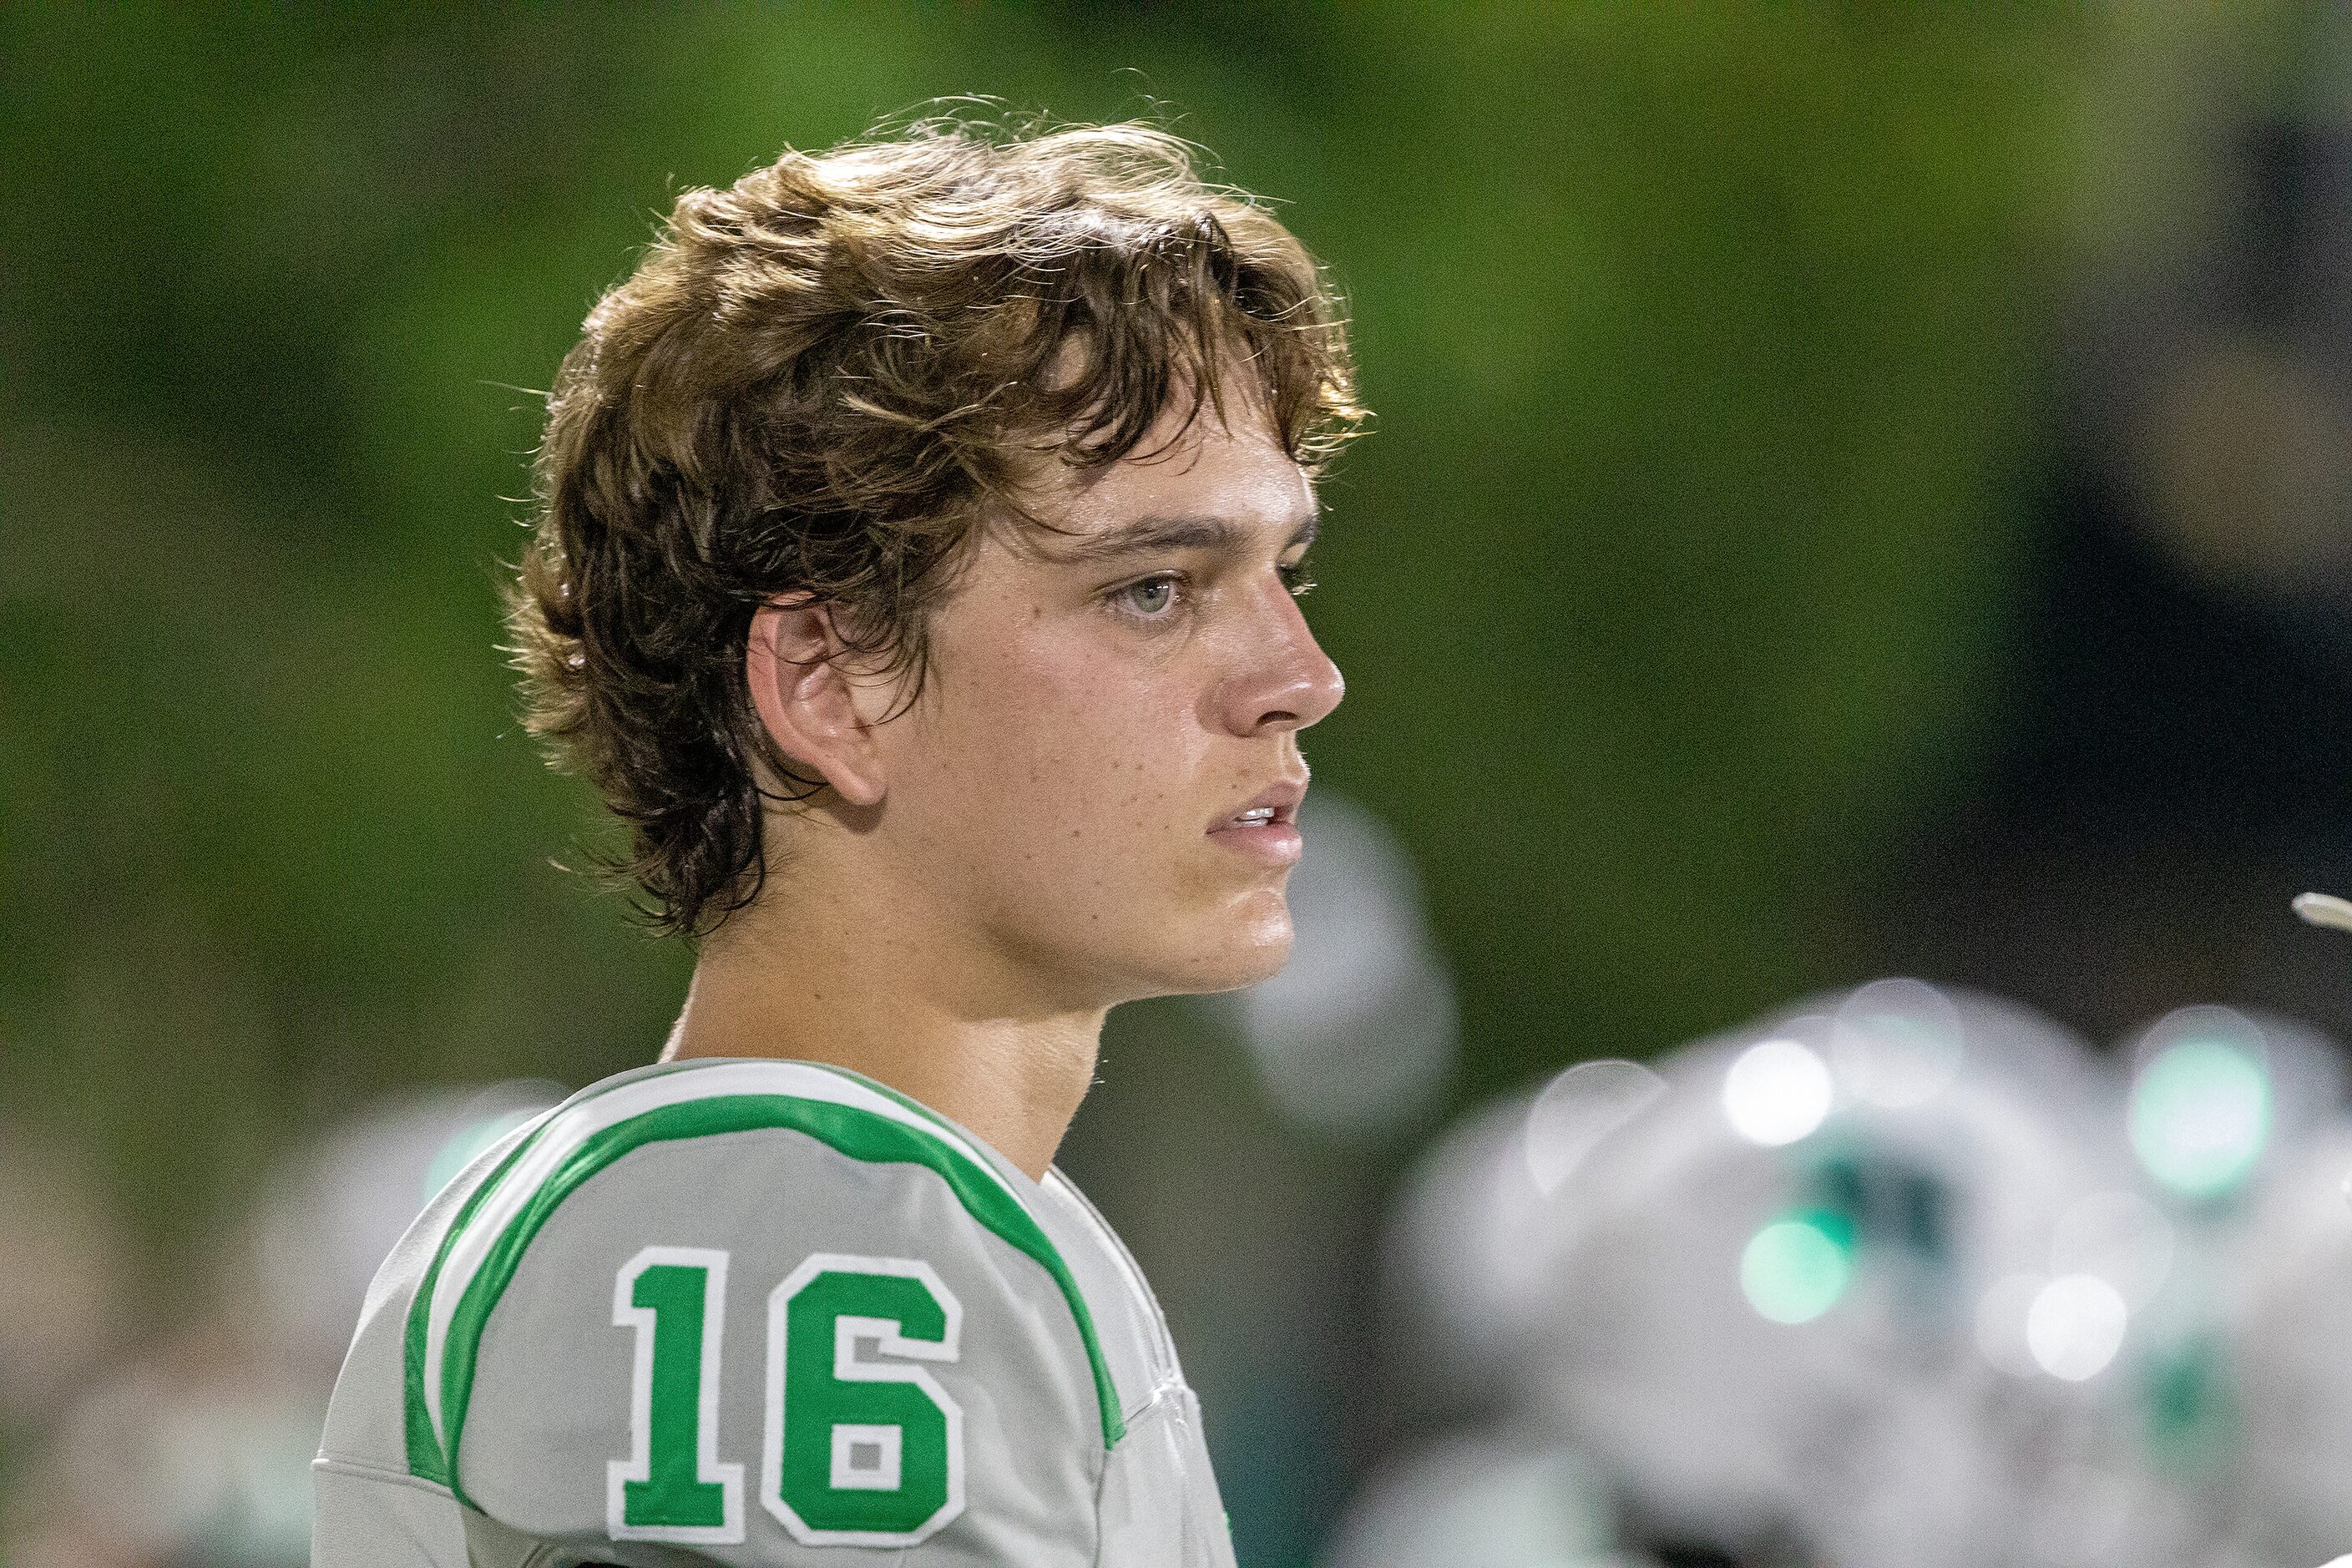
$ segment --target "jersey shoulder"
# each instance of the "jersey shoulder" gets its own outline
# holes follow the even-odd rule
[[[404,1362],[409,1468],[507,1531],[571,1544],[636,1540],[691,1543],[723,1560],[772,1563],[796,1544],[906,1548],[936,1539],[951,1559],[1090,1562],[1098,1479],[1124,1426],[1086,1295],[1017,1178],[950,1122],[858,1076],[806,1063],[724,1060],[655,1068],[609,1079],[569,1101],[514,1144],[454,1211],[408,1304]]]

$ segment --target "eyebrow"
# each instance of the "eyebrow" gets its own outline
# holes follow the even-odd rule
[[[1238,554],[1245,552],[1256,531],[1235,518],[1219,515],[1148,515],[1102,532],[1055,542],[1051,552],[1055,559],[1071,563],[1094,563],[1155,552],[1193,550]],[[1313,542],[1318,531],[1318,518],[1310,512],[1293,524],[1284,547],[1286,551]]]

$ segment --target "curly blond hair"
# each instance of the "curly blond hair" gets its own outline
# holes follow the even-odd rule
[[[751,709],[744,671],[748,627],[759,605],[800,592],[831,606],[856,648],[923,674],[926,616],[991,502],[1019,517],[1021,483],[1045,460],[1092,469],[1133,453],[1164,411],[1222,408],[1236,374],[1290,455],[1316,470],[1361,423],[1340,313],[1314,258],[1260,204],[1202,180],[1189,144],[1148,125],[1021,130],[933,121],[813,155],[791,152],[725,190],[688,190],[635,272],[597,304],[557,378],[535,470],[535,529],[509,595],[509,622],[530,729],[593,784],[630,833],[604,870],[640,890],[635,906],[657,931],[701,936],[759,894],[763,878],[763,793],[755,759],[797,800],[821,786],[780,756]]]

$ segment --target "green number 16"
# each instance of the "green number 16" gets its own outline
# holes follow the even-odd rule
[[[961,1306],[928,1265],[917,1260],[818,1254],[805,1259],[769,1295],[761,1503],[802,1543],[906,1546],[926,1539],[958,1515],[964,1504],[961,1410],[920,1362],[955,1362],[960,1353]],[[614,1323],[636,1331],[629,1458],[607,1466],[607,1527],[612,1537],[716,1544],[743,1541],[742,1466],[718,1459],[719,1392],[728,1254],[718,1249],[647,1247],[621,1269],[614,1284]]]

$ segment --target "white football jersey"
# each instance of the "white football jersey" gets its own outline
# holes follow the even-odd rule
[[[1199,1421],[1158,1304],[1117,1236],[1058,1171],[1039,1184],[942,1117],[855,1073],[798,1061],[701,1060],[646,1068],[596,1084],[486,1152],[427,1207],[377,1276],[336,1390],[315,1472],[317,1568],[550,1568],[578,1563],[1136,1568],[1232,1568],[1233,1555]]]

